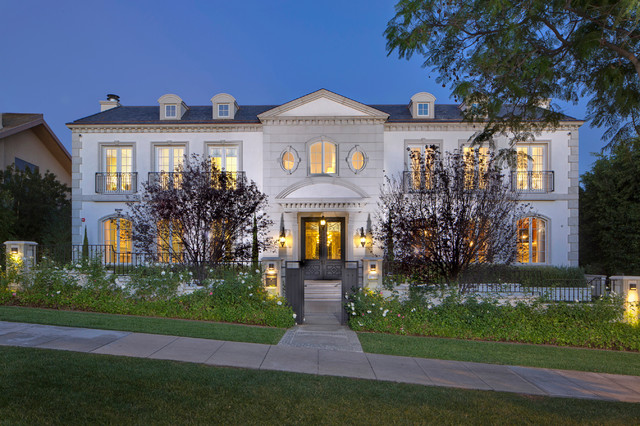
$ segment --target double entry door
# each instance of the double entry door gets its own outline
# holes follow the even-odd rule
[[[342,270],[344,258],[345,240],[345,218],[327,218],[309,217],[307,218],[302,218],[302,256],[304,267],[304,278],[311,280],[330,280],[342,278]]]

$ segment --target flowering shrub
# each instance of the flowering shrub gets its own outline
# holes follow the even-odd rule
[[[4,274],[0,276],[0,304],[7,305],[79,310],[97,312],[241,323],[281,327],[293,326],[295,317],[292,310],[282,298],[271,297],[262,286],[261,272],[257,270],[240,272],[228,270],[223,275],[204,280],[206,285],[189,294],[178,295],[178,286],[182,283],[191,283],[191,276],[188,271],[181,271],[158,267],[136,268],[124,286],[117,285],[115,276],[106,272],[98,262],[86,262],[77,264],[70,268],[60,267],[46,259],[36,267],[18,276],[17,280],[21,287],[20,291],[8,291],[9,278]]]
[[[455,289],[434,291],[429,294],[400,301],[396,298],[384,299],[381,294],[366,289],[352,294],[347,303],[351,328],[358,331],[369,331],[426,336],[502,341],[640,351],[640,326],[621,322],[624,312],[622,300],[616,297],[603,298],[592,303],[544,303],[538,300],[531,300],[514,304],[489,297],[483,298],[459,295]]]

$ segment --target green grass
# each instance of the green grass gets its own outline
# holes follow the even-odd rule
[[[378,333],[367,333],[359,332],[358,337],[365,352],[395,355],[500,364],[586,371],[640,376],[640,353],[560,347],[539,345],[506,343],[395,335]]]
[[[26,348],[0,347],[0,423],[15,424],[362,424],[487,424],[492,423],[551,424],[635,424],[640,416],[640,404],[528,396],[495,392],[475,391],[278,372],[217,368],[194,364]]]
[[[209,322],[171,319],[81,312],[18,307],[0,306],[0,320],[7,321],[32,323],[125,331],[170,335],[254,343],[277,344],[287,330],[280,328],[265,327]]]

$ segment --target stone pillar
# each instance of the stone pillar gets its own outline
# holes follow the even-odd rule
[[[282,261],[280,258],[272,257],[265,257],[262,259],[263,277],[264,286],[270,295],[282,295],[282,290],[281,286],[282,280]]]
[[[374,257],[366,257],[362,259],[363,263],[363,287],[375,290],[378,290],[382,288],[382,259]]]
[[[614,293],[623,297],[625,302],[625,320],[631,323],[637,323],[639,318],[638,315],[639,300],[638,295],[638,284],[640,284],[640,276],[610,276],[611,284],[611,289]]]
[[[36,242],[24,241],[6,241],[4,243],[6,250],[6,260],[7,258],[6,266],[8,269],[11,265],[18,266],[22,269],[27,270],[36,265],[36,248],[38,244]]]

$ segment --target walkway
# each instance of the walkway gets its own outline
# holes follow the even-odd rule
[[[640,377],[606,374],[475,363],[372,354],[353,351],[346,351],[222,341],[171,336],[7,322],[0,321],[0,345],[30,347],[65,350],[89,353],[182,361],[218,366],[271,370],[419,384],[424,385],[510,392],[534,395],[640,402]]]

